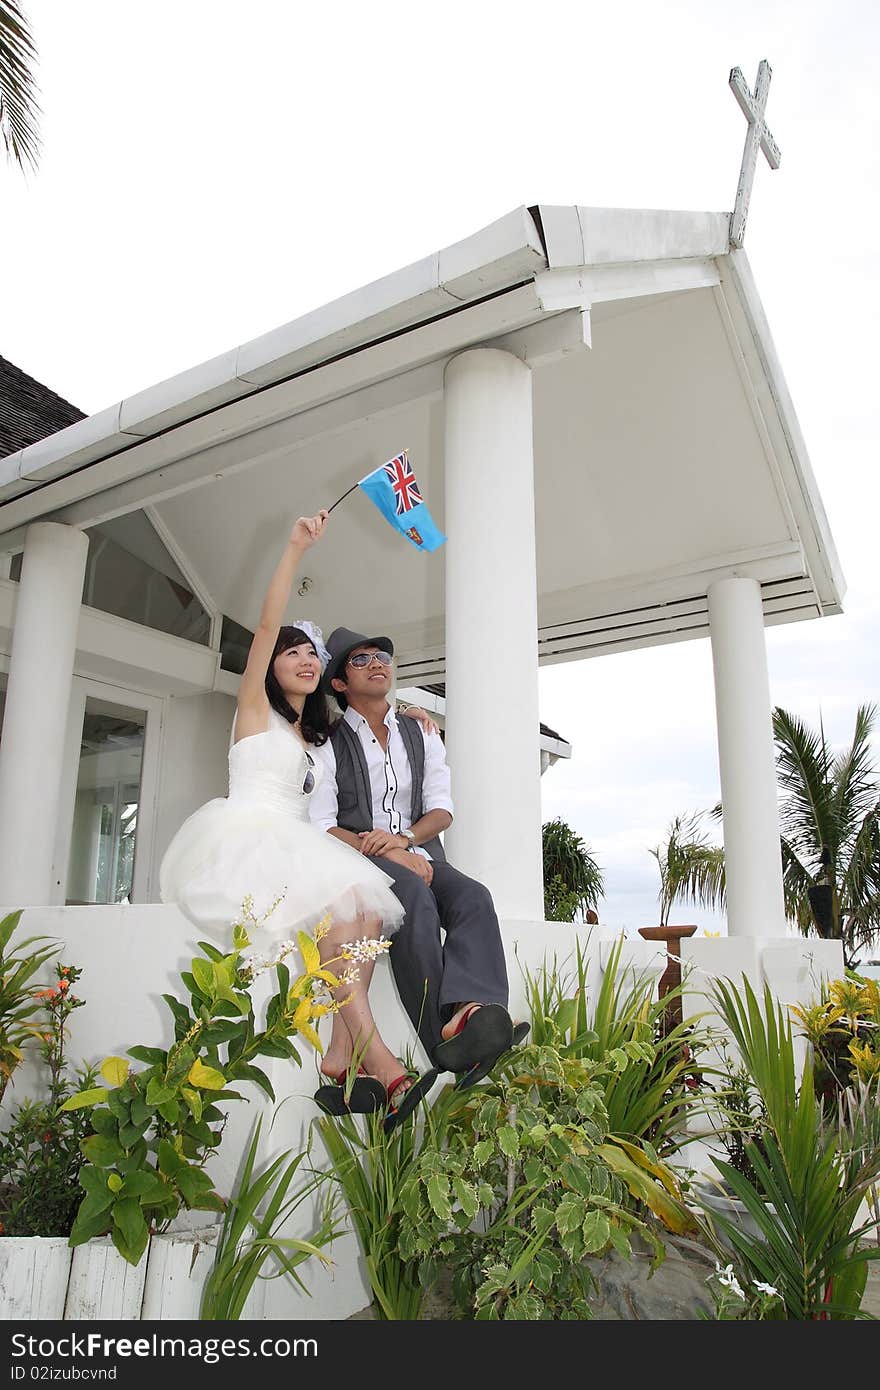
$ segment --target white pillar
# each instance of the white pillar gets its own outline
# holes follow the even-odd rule
[[[537,618],[531,371],[518,359],[503,351],[477,348],[455,357],[445,369],[446,634],[446,730],[455,806],[455,822],[446,835],[446,848],[454,865],[490,888],[500,919],[543,920]]]
[[[773,736],[761,593],[758,582],[749,578],[727,578],[709,586],[708,609],[713,656],[726,867],[728,934],[733,937],[781,937],[787,934],[784,907]]]
[[[16,906],[47,905],[51,900],[51,879],[65,735],[88,539],[84,532],[57,523],[38,523],[28,526],[17,598],[0,757],[0,892],[4,903]]]

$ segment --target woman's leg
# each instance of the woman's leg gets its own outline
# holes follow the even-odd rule
[[[321,1063],[321,1071],[328,1076],[337,1075],[346,1070],[354,1052],[364,1070],[387,1087],[404,1069],[400,1061],[381,1039],[369,1002],[369,990],[374,968],[374,960],[346,961],[337,959],[344,944],[366,939],[375,941],[381,934],[379,918],[357,918],[352,922],[335,922],[319,943],[321,960],[337,976],[349,969],[357,972],[358,979],[333,989],[334,998],[341,1006],[338,1013],[334,1015],[330,1046]],[[405,1082],[395,1091],[394,1100],[398,1104],[408,1086]]]

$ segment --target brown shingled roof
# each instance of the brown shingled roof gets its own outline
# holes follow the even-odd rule
[[[85,413],[27,374],[0,355],[0,458],[5,457],[84,418]]]

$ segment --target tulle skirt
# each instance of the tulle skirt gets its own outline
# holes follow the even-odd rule
[[[354,937],[364,917],[379,917],[384,935],[390,935],[401,923],[405,911],[392,890],[393,880],[353,848],[293,815],[220,797],[205,804],[185,821],[167,849],[160,868],[160,895],[163,902],[175,902],[193,924],[213,938],[222,938],[231,948],[233,924],[242,921],[249,905],[260,925],[258,938],[251,933],[253,942],[290,938],[299,929],[310,931],[328,912],[334,922],[352,922]]]

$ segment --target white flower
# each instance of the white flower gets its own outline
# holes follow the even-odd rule
[[[778,1290],[771,1285],[761,1281],[755,1281],[754,1286],[758,1291],[767,1295],[776,1297],[780,1296]]]
[[[390,939],[381,936],[377,938],[365,937],[351,943],[344,943],[340,948],[340,954],[343,959],[364,962],[376,959],[380,955],[389,950],[391,945]]]
[[[719,1283],[724,1287],[728,1288],[741,1299],[745,1300],[745,1295],[734,1273],[733,1266],[731,1263],[723,1269],[716,1262],[716,1269]]]

